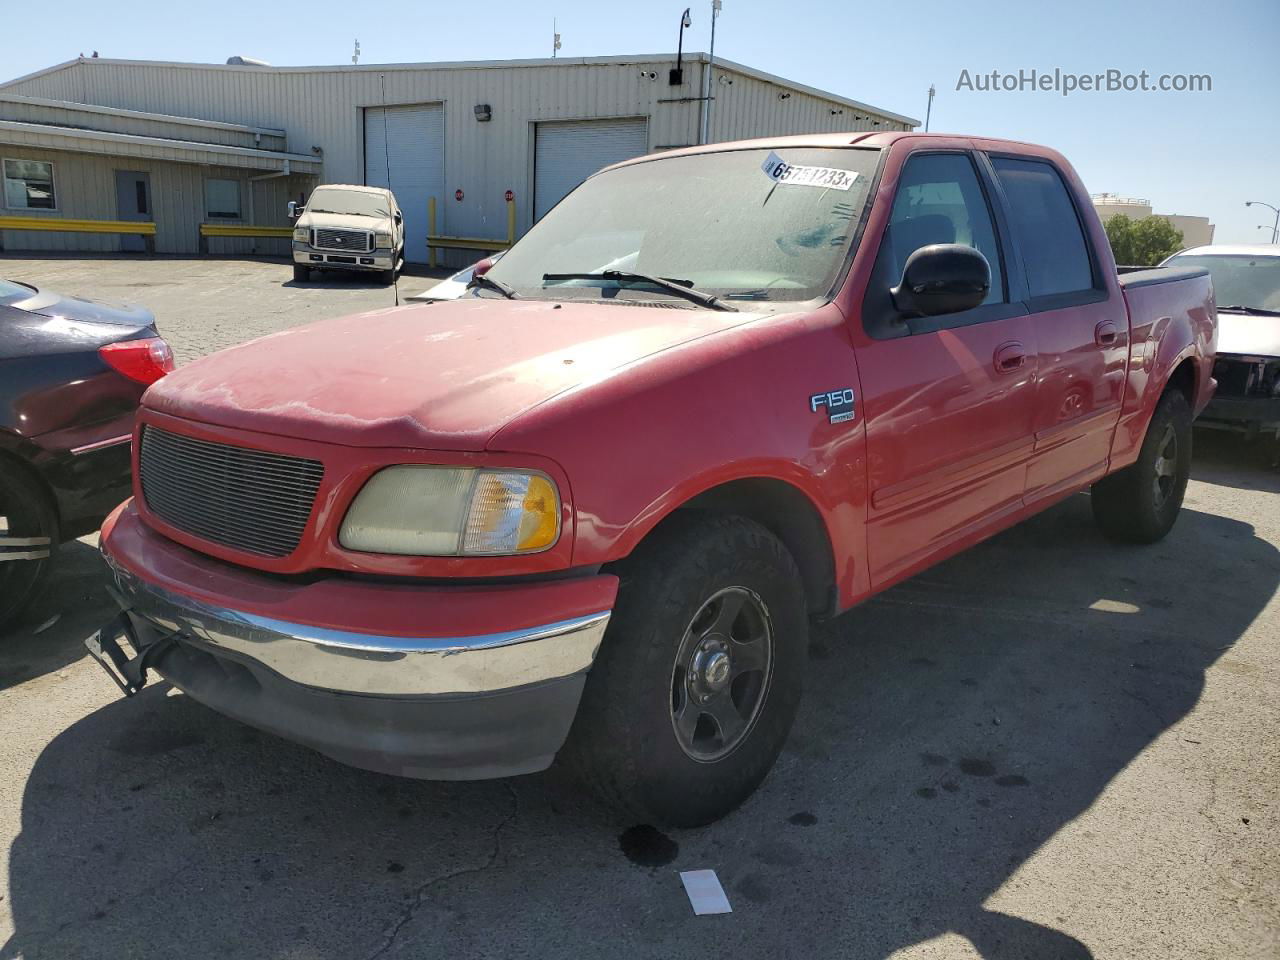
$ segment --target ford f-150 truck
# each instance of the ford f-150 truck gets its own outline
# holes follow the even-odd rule
[[[293,328],[198,360],[147,391],[134,435],[135,495],[105,522],[101,539],[124,613],[87,642],[126,693],[136,693],[152,670],[206,706],[354,765],[416,778],[492,778],[543,770],[560,754],[601,796],[654,823],[700,825],[731,811],[763,781],[786,739],[800,698],[810,619],[830,617],[1068,496],[1088,490],[1100,528],[1113,538],[1149,544],[1174,526],[1188,478],[1193,417],[1212,397],[1216,320],[1211,281],[1202,267],[1117,275],[1106,238],[1076,173],[1054,150],[982,138],[859,132],[723,144],[643,157],[594,174],[541,220],[496,264],[478,264],[467,296]]]

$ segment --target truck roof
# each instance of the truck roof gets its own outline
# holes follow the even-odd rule
[[[390,192],[387,188],[363,185],[325,183],[315,187],[313,191],[328,189],[340,189],[349,191],[384,195]]]
[[[987,150],[1007,149],[1011,152],[1057,157],[1058,153],[1050,148],[1025,142],[962,134],[926,133],[911,131],[852,131],[848,132],[767,137],[687,147],[640,156],[614,165],[619,167],[659,158],[742,149],[776,149],[806,147],[832,148],[856,145],[877,148],[885,148],[902,139],[931,140],[943,144],[971,143]]]

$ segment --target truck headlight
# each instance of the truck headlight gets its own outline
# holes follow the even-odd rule
[[[375,236],[375,243],[377,248],[390,248],[392,244],[392,235],[388,232],[377,232]]]
[[[560,504],[554,481],[537,472],[413,465],[401,465],[385,468],[369,479],[354,500],[342,524],[338,539],[343,547],[357,551],[420,556],[505,555],[537,552],[551,547],[559,538]]]
[[[295,228],[293,231],[293,240],[301,242],[309,242],[310,238],[310,231],[306,228]]]

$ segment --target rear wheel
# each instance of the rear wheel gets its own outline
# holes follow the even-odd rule
[[[304,265],[295,264],[293,268],[293,278],[295,282],[309,282],[311,272],[310,268]]]
[[[1092,487],[1091,498],[1094,516],[1103,533],[1113,539],[1124,542],[1147,544],[1161,540],[1172,528],[1180,511],[1190,473],[1192,446],[1192,419],[1189,403],[1180,391],[1171,388],[1161,397],[1148,428],[1138,459],[1133,465],[1101,480]]]
[[[618,600],[565,751],[566,759],[603,800],[644,820],[676,826],[698,826],[720,818],[742,803],[765,778],[784,744],[798,707],[807,652],[807,618],[799,572],[788,550],[764,528],[744,518],[695,515],[675,520],[618,567],[622,580]]]
[[[57,535],[57,519],[53,508],[43,490],[24,471],[0,460],[0,631],[10,627],[37,596],[47,576]]]

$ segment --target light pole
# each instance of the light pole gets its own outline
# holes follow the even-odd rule
[[[929,131],[932,103],[936,93],[935,85],[931,84],[928,93],[928,99],[925,126],[925,132]]]
[[[1272,227],[1272,236],[1271,243],[1276,244],[1280,235],[1280,209],[1270,204],[1257,201],[1248,201],[1244,204],[1248,207],[1255,205],[1263,206],[1275,212],[1275,220]]]
[[[702,101],[702,108],[700,121],[699,144],[706,144],[708,140],[708,135],[712,105],[712,80],[714,69],[715,31],[716,22],[722,6],[721,0],[712,0],[711,27],[711,37],[708,63],[703,78]]]
[[[691,8],[686,8],[682,14],[678,39],[678,45],[677,66],[669,73],[669,85],[674,86],[679,86],[683,84],[682,49],[684,31],[692,25],[691,14]]]

